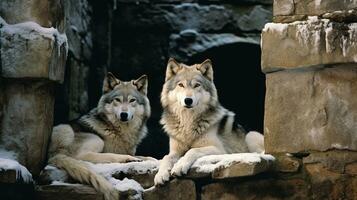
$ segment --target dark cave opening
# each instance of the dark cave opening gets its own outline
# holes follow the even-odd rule
[[[236,113],[236,120],[248,131],[254,130],[263,133],[264,117],[265,83],[265,76],[261,71],[260,57],[261,53],[259,45],[246,43],[237,43],[209,49],[190,58],[186,64],[202,63],[207,58],[212,59],[214,70],[214,81],[217,88],[220,102],[226,108]],[[161,108],[154,102],[153,110],[156,114],[149,120],[148,126],[149,130],[149,135],[138,148],[138,155],[148,155],[160,158],[168,152],[168,139],[166,135],[162,130],[158,122],[160,117],[157,113],[161,113]],[[159,100],[164,73],[164,69],[160,75],[153,76],[150,94],[149,96],[153,97],[152,101]]]
[[[226,108],[236,113],[236,120],[248,131],[254,130],[263,133],[264,110],[265,88],[265,76],[261,71],[260,57],[261,55],[260,46],[258,45],[247,43],[236,43],[210,49],[209,49],[190,58],[188,64],[199,63],[203,62],[207,58],[211,59],[213,63],[214,75],[214,81],[217,89],[220,102]]]

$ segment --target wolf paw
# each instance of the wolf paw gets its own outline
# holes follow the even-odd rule
[[[170,177],[170,174],[168,170],[160,170],[162,171],[158,170],[160,171],[155,175],[154,182],[155,185],[162,185],[166,182],[169,181]]]
[[[133,156],[127,155],[119,155],[113,158],[112,159],[110,162],[119,163],[137,162],[140,162],[144,160],[141,159]]]
[[[187,173],[191,166],[190,164],[181,160],[179,160],[173,167],[171,171],[171,175],[176,176],[181,176],[187,174]]]

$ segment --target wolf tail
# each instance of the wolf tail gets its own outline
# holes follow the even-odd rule
[[[67,171],[68,174],[74,179],[82,183],[88,184],[93,186],[99,192],[103,193],[105,200],[119,200],[119,192],[103,177],[91,170],[90,171],[89,165],[82,161],[73,158],[63,154],[57,154],[49,160],[49,163],[54,165]]]
[[[250,153],[251,152],[264,153],[265,150],[264,145],[264,136],[258,132],[254,131],[251,131],[247,133],[245,137],[245,141],[248,147]]]

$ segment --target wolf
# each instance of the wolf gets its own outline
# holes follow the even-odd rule
[[[155,176],[154,181],[155,185],[161,185],[168,181],[170,176],[181,176],[187,173],[192,164],[199,158],[206,155],[247,152],[264,152],[264,136],[257,132],[249,132],[247,135],[245,131],[235,120],[235,113],[224,108],[219,102],[215,85],[213,81],[213,71],[212,62],[208,59],[202,63],[189,66],[182,63],[178,63],[175,59],[170,58],[167,65],[165,81],[161,94],[161,102],[163,109],[163,113],[160,122],[167,133],[169,137],[169,154],[163,157],[160,163],[158,172]]]
[[[104,194],[106,200],[119,199],[119,194],[109,182],[103,177],[92,171],[86,161],[94,163],[101,163],[141,161],[144,157],[134,157],[137,146],[146,135],[147,131],[146,122],[150,115],[150,103],[147,97],[148,80],[146,74],[137,79],[126,82],[118,80],[110,71],[105,78],[103,84],[103,93],[96,108],[92,109],[89,113],[67,124],[62,124],[54,127],[49,148],[49,164],[64,170],[74,179],[82,183],[90,184],[98,191]]]

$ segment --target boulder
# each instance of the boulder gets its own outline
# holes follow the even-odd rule
[[[279,153],[286,152],[291,153],[311,151],[325,151],[331,149],[336,149],[357,151],[357,125],[356,121],[357,117],[357,108],[356,93],[352,92],[357,90],[357,68],[355,64],[349,65],[334,65],[329,68],[321,68],[305,70],[289,70],[266,74],[267,87],[265,105],[265,127],[264,131],[265,139],[265,147],[267,153]]]
[[[338,63],[346,63],[357,62],[357,46],[354,45],[357,38],[357,23],[344,23],[332,22],[327,19],[319,19],[316,17],[309,17],[308,21],[300,21],[286,24],[274,23],[268,23],[263,30],[262,35],[262,70],[267,73],[279,70],[285,69],[304,68],[316,66],[327,65]],[[274,46],[274,50],[270,49]]]

